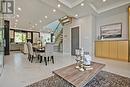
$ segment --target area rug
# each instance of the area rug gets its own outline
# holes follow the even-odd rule
[[[119,75],[104,71],[99,72],[89,83],[87,83],[85,87],[130,87],[130,78],[124,77]],[[53,75],[55,76],[52,76],[48,78],[32,84],[28,86],[25,87],[75,87],[66,81],[62,79],[57,76]]]

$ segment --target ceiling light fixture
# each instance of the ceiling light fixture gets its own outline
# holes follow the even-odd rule
[[[42,20],[38,21],[41,23],[42,23]]]
[[[101,0],[104,2],[106,2],[106,0]]]
[[[49,17],[45,16],[46,19]]]
[[[32,26],[33,28],[35,27],[33,26]]]
[[[53,9],[53,12],[56,12],[56,9]]]
[[[60,4],[57,5],[59,9],[61,6]]]
[[[37,26],[37,24],[34,25]]]
[[[17,23],[14,24],[17,25]]]
[[[18,22],[17,18],[15,21]]]
[[[20,12],[22,10],[19,6],[18,9]]]
[[[84,6],[84,3],[81,3],[81,6]]]
[[[78,14],[76,14],[75,17],[78,17]]]
[[[15,16],[18,18],[21,16],[17,15]]]

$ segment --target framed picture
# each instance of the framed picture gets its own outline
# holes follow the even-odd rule
[[[116,23],[112,24],[106,25],[100,27],[100,32],[101,38],[105,39],[108,38],[121,38],[122,36],[122,23]]]

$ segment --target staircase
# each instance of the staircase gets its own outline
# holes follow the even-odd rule
[[[64,26],[71,23],[72,22],[72,18],[68,16],[65,16],[63,17],[58,20],[60,22],[57,22],[57,25],[55,29],[53,29],[53,33],[55,38],[54,43],[55,41],[55,48],[54,46],[55,51],[62,52],[63,50],[63,26]]]
[[[58,52],[62,52],[63,50],[63,27],[62,30],[57,34],[55,39],[55,43],[57,46],[57,50]]]
[[[68,24],[72,23],[72,17],[66,16],[63,17],[59,19],[60,22],[63,26]]]

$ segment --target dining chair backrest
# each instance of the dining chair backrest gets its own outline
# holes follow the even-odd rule
[[[30,42],[27,43],[28,49],[29,52],[27,52],[31,55],[33,55],[33,52],[32,43]]]
[[[48,56],[53,56],[54,44],[52,43],[46,43],[45,48],[45,54]]]
[[[81,49],[75,49],[75,55],[78,56],[81,54]]]
[[[26,42],[24,45],[24,51],[22,52],[27,53],[28,53],[28,47]]]

